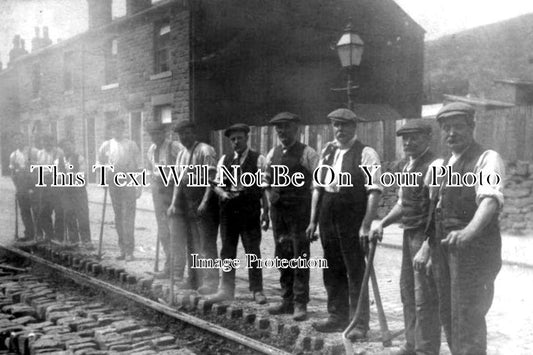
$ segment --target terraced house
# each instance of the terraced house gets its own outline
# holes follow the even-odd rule
[[[148,146],[148,136],[144,134],[143,125],[148,121],[170,122],[182,119],[192,119],[199,125],[203,139],[210,139],[211,132],[234,122],[243,121],[255,126],[262,126],[278,111],[297,111],[308,125],[324,123],[326,113],[339,106],[345,106],[346,95],[330,88],[346,87],[346,76],[333,49],[350,17],[354,30],[364,41],[364,57],[355,75],[359,88],[354,95],[355,111],[380,122],[382,141],[395,132],[394,120],[404,117],[419,117],[422,100],[423,51],[424,32],[393,0],[161,0],[153,3],[149,0],[126,0],[126,16],[112,20],[112,0],[88,0],[89,30],[55,44],[45,46],[29,54],[19,53],[0,74],[0,104],[2,163],[4,173],[10,148],[10,131],[23,130],[38,144],[38,135],[51,132],[56,138],[73,137],[90,163],[94,163],[97,148],[107,136],[106,123],[116,117],[128,118],[130,135],[144,151]],[[393,157],[395,148],[393,144],[382,149],[384,154]]]

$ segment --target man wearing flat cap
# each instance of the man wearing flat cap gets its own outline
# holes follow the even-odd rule
[[[233,154],[223,155],[217,164],[217,176],[214,189],[219,197],[220,211],[220,230],[222,245],[220,259],[235,259],[237,255],[237,247],[240,235],[246,254],[255,254],[259,260],[261,256],[260,246],[261,242],[261,221],[263,221],[264,227],[268,228],[268,204],[266,200],[266,194],[259,183],[247,187],[243,186],[240,180],[243,173],[249,173],[254,174],[258,171],[265,171],[265,157],[250,149],[248,145],[248,135],[251,129],[246,124],[238,123],[228,127],[225,131],[225,136],[230,140],[233,150]],[[233,299],[235,288],[235,269],[223,271],[218,292],[210,297],[211,301],[216,302]],[[266,298],[263,292],[262,271],[255,262],[248,270],[249,282],[249,288],[256,303],[263,304],[267,302]],[[235,168],[237,172],[235,176],[237,181],[232,183],[226,174],[222,173],[224,167],[232,176]],[[263,211],[261,214],[261,206],[263,206]]]
[[[381,169],[372,169],[373,165],[380,166],[380,158],[374,149],[363,144],[357,139],[356,132],[358,117],[350,110],[342,108],[334,111],[328,115],[334,131],[335,140],[328,143],[322,152],[319,167],[318,180],[321,184],[315,184],[310,221],[307,231],[308,238],[312,238],[318,222],[320,229],[320,237],[324,252],[324,256],[328,262],[328,268],[323,270],[323,278],[328,297],[328,307],[329,316],[327,320],[315,323],[312,327],[321,332],[338,332],[344,330],[354,315],[362,285],[365,263],[365,253],[371,221],[375,218],[378,204],[383,187],[377,183],[368,185],[363,171],[358,165],[367,165],[377,178]],[[363,311],[354,328],[349,335],[352,339],[364,338],[369,328],[369,300],[367,291],[364,295]],[[351,177],[351,187],[341,186],[338,174],[342,172],[348,172]],[[328,165],[330,169],[319,168]]]
[[[152,143],[147,152],[147,172],[151,182],[152,196],[157,224],[157,240],[161,243],[165,257],[165,261],[163,272],[157,277],[164,278],[169,277],[170,272],[170,268],[174,268],[174,275],[178,280],[183,277],[186,259],[186,249],[177,249],[177,243],[174,243],[174,265],[170,265],[170,239],[169,218],[166,213],[171,203],[174,185],[172,183],[165,186],[158,166],[171,165],[175,163],[177,155],[183,147],[179,142],[173,141],[170,135],[170,125],[152,121],[146,126],[146,130],[151,137]],[[167,168],[167,176],[170,176]]]
[[[281,112],[269,121],[274,126],[281,144],[273,148],[267,155],[266,183],[269,199],[275,245],[275,256],[281,259],[310,259],[310,243],[305,234],[305,229],[308,224],[311,198],[312,175],[317,165],[319,157],[315,150],[297,140],[300,118],[291,112]],[[293,320],[300,321],[307,319],[307,304],[309,300],[309,268],[280,268],[280,282],[282,290],[282,302],[269,308],[269,313],[274,314],[293,313]],[[299,187],[290,185],[285,187],[271,186],[274,175],[274,166],[280,165],[286,167],[290,176],[296,173],[303,173],[304,185]]]
[[[216,154],[214,148],[207,144],[197,141],[196,128],[195,124],[187,119],[177,123],[175,130],[178,134],[179,139],[184,148],[176,156],[176,166],[179,172],[181,166],[188,166],[179,185],[174,186],[172,200],[167,213],[171,216],[171,236],[177,243],[176,250],[187,250],[188,269],[188,278],[184,284],[186,288],[196,289],[200,294],[211,294],[217,291],[218,281],[218,269],[204,269],[192,268],[192,254],[198,254],[198,258],[215,260],[218,254],[216,242],[218,227],[218,202],[213,194],[211,186],[192,186],[198,184],[201,173],[192,167],[207,167],[210,180],[214,179],[216,172]]]
[[[436,178],[440,173],[439,167],[450,167],[461,176],[483,173],[484,176],[498,176],[502,179],[491,183],[476,181],[473,187],[461,182],[456,186],[447,185],[447,178],[437,179],[436,184],[432,184],[433,174],[428,174],[426,182],[430,187],[430,196],[435,199],[434,210],[430,216],[435,232],[430,238],[431,258],[438,289],[440,317],[452,355],[486,354],[487,340],[487,330],[485,317],[492,303],[494,292],[494,281],[501,267],[501,238],[498,220],[498,216],[503,206],[504,163],[496,151],[483,149],[474,139],[474,109],[470,105],[456,102],[447,104],[438,112],[437,117],[444,142],[451,152],[444,160],[437,160],[432,165],[436,167]]]
[[[400,284],[401,298],[403,305],[406,343],[394,354],[401,355],[432,354],[439,354],[440,344],[440,326],[438,312],[438,298],[435,282],[428,264],[429,254],[429,247],[426,236],[426,226],[429,213],[430,200],[428,187],[423,182],[430,165],[436,158],[430,150],[431,136],[431,126],[418,119],[407,122],[397,131],[396,135],[401,137],[405,155],[408,160],[402,170],[402,174],[416,174],[416,181],[415,186],[399,186],[398,201],[391,210],[382,220],[375,224],[370,233],[371,238],[382,240],[383,228],[398,221],[402,221],[403,229],[403,254],[401,267]]]
[[[122,119],[117,119],[109,123],[109,127],[111,131],[112,138],[104,142],[99,149],[97,162],[101,165],[113,165],[114,172],[106,169],[108,175],[107,180],[109,187],[109,191],[115,217],[115,224],[118,236],[118,241],[120,253],[116,260],[134,261],[134,248],[135,242],[134,238],[136,205],[136,201],[140,196],[142,192],[141,187],[129,186],[120,187],[116,185],[113,180],[114,174],[121,172],[125,173],[132,172],[137,172],[141,170],[140,153],[139,149],[136,143],[126,137],[126,122]]]

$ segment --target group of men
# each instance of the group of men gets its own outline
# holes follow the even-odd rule
[[[87,192],[85,186],[73,187],[64,187],[52,186],[54,173],[53,168],[64,177],[59,178],[55,183],[64,185],[67,174],[73,176],[77,173],[86,171],[84,157],[76,152],[72,140],[64,138],[57,147],[52,136],[46,134],[40,137],[42,148],[38,149],[27,144],[22,133],[17,132],[12,136],[16,149],[11,153],[9,167],[11,172],[11,176],[16,188],[16,201],[25,230],[21,241],[44,240],[81,246],[92,250]],[[39,178],[39,169],[30,170],[31,165],[46,166],[42,170],[43,174]]]
[[[431,183],[440,167],[451,166],[455,172],[504,176],[503,161],[495,151],[483,149],[474,139],[474,108],[462,103],[451,103],[443,106],[437,116],[444,143],[451,152],[443,159],[438,159],[430,149],[432,128],[421,120],[410,121],[396,132],[401,137],[407,162],[402,168],[404,173],[417,173],[417,184],[399,187],[398,202],[382,220],[377,220],[377,209],[383,187],[380,183],[380,158],[375,150],[358,140],[356,133],[359,118],[349,109],[337,109],[328,115],[335,137],[319,154],[314,149],[298,140],[300,119],[295,113],[281,112],[271,119],[280,143],[264,156],[248,147],[250,127],[241,123],[232,125],[224,131],[234,151],[217,159],[214,148],[197,140],[195,123],[181,120],[174,128],[180,143],[171,138],[168,125],[152,123],[145,127],[153,142],[148,151],[147,159],[158,230],[166,261],[163,271],[158,277],[171,277],[178,281],[178,287],[195,289],[213,303],[235,298],[235,269],[225,270],[219,280],[219,270],[212,268],[195,268],[193,257],[212,261],[218,258],[217,241],[219,227],[221,239],[220,259],[235,259],[240,237],[245,253],[261,257],[261,229],[267,230],[271,222],[275,244],[275,256],[281,259],[310,259],[310,242],[319,236],[328,267],[323,270],[323,280],[327,295],[328,318],[312,324],[318,332],[338,332],[344,330],[356,312],[358,300],[362,296],[362,309],[349,336],[352,340],[365,338],[369,329],[369,291],[361,292],[368,245],[383,239],[383,228],[400,220],[404,229],[400,286],[404,312],[406,341],[397,354],[439,354],[442,326],[452,354],[486,354],[486,331],[485,317],[492,303],[495,279],[501,265],[501,240],[498,224],[498,214],[503,204],[503,183],[466,186],[449,185],[445,178],[437,179],[437,185]],[[281,302],[267,308],[271,314],[291,314],[295,321],[307,319],[310,269],[306,268],[280,268]],[[135,204],[139,189],[110,185],[110,190],[121,251],[119,259],[133,260]],[[119,120],[113,127],[113,138],[102,145],[99,152],[99,163],[115,165],[115,172],[139,170],[139,151],[135,144],[124,137],[125,124]],[[267,300],[263,291],[262,270],[256,263],[248,269],[249,289],[255,302],[265,304]],[[300,174],[303,184],[280,187],[272,184],[273,166],[285,166],[289,175]],[[220,173],[223,167],[238,174],[264,172],[265,179],[259,184],[243,185],[240,179],[231,184],[227,175]],[[180,184],[166,184],[160,167],[172,165],[186,167]],[[200,172],[198,166],[206,166],[210,184],[204,186],[192,183]],[[350,173],[351,184],[341,183],[341,173]],[[372,173],[372,184],[361,167],[366,165]],[[21,207],[25,203],[17,185],[17,194]]]
[[[376,221],[376,212],[383,186],[379,184],[380,162],[377,152],[357,139],[356,130],[359,119],[351,110],[339,109],[328,114],[336,138],[319,153],[298,140],[300,119],[295,113],[283,112],[270,119],[281,142],[264,156],[248,147],[250,128],[244,124],[234,124],[224,131],[234,151],[216,160],[214,148],[196,141],[194,123],[183,121],[175,129],[183,147],[178,147],[162,134],[164,127],[156,125],[149,128],[154,144],[150,149],[149,158],[154,176],[158,174],[157,165],[173,161],[182,166],[209,165],[211,187],[189,187],[183,180],[179,186],[152,185],[160,236],[169,261],[169,245],[174,244],[175,264],[166,264],[166,274],[172,267],[184,287],[194,288],[213,302],[232,300],[235,295],[235,270],[223,272],[217,287],[217,271],[189,269],[185,280],[185,265],[191,265],[191,253],[210,259],[216,258],[217,226],[219,222],[222,245],[220,259],[236,258],[239,235],[246,254],[255,254],[260,258],[261,227],[267,230],[271,220],[275,243],[275,256],[281,259],[310,259],[310,242],[316,239],[317,226],[328,267],[322,271],[328,299],[327,306],[329,317],[312,325],[319,332],[336,332],[344,330],[355,313],[360,296],[363,308],[349,336],[353,339],[365,338],[369,327],[369,303],[368,290],[361,294],[368,243],[383,239],[383,227],[400,220],[404,229],[401,280],[401,297],[404,307],[406,341],[398,354],[439,354],[442,324],[452,354],[484,354],[486,350],[486,333],[485,316],[492,302],[494,281],[501,264],[501,241],[498,224],[498,214],[503,204],[502,182],[496,185],[449,186],[444,178],[439,179],[437,188],[430,183],[441,166],[452,166],[455,172],[504,176],[503,162],[497,152],[482,149],[474,140],[474,108],[461,102],[444,105],[437,117],[444,143],[451,152],[445,159],[438,159],[430,149],[432,128],[421,120],[411,121],[396,132],[402,139],[407,162],[403,169],[405,173],[417,173],[417,183],[412,186],[400,186],[398,202],[382,221]],[[292,314],[296,321],[306,320],[309,297],[309,268],[280,268],[281,302],[268,308],[270,314]],[[238,178],[232,185],[220,171],[223,165],[229,172],[235,166],[239,175],[262,170],[267,178],[262,183],[244,187]],[[274,186],[271,181],[274,165],[285,165],[289,176],[299,172],[303,178],[302,186]],[[258,304],[267,303],[263,290],[261,269],[253,267],[248,270],[250,291]],[[347,172],[351,177],[351,187],[341,183],[338,177]],[[360,166],[368,166],[373,178],[371,184]],[[328,169],[318,169],[317,179],[312,179],[315,169],[329,165]]]

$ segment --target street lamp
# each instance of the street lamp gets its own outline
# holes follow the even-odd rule
[[[343,34],[336,45],[336,49],[343,68],[347,71],[348,77],[347,85],[346,89],[348,98],[348,108],[352,109],[353,105],[352,100],[352,90],[358,88],[358,85],[353,85],[353,77],[354,69],[360,65],[364,48],[364,43],[360,36],[355,33],[352,28],[351,21],[345,28]]]

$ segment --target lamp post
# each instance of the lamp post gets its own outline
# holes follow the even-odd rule
[[[343,33],[336,45],[336,49],[343,68],[346,70],[348,79],[346,89],[348,100],[348,108],[352,110],[353,108],[352,91],[360,86],[354,85],[353,80],[354,69],[360,65],[364,48],[364,43],[360,36],[355,33],[352,28],[351,21],[350,21],[345,28]]]

